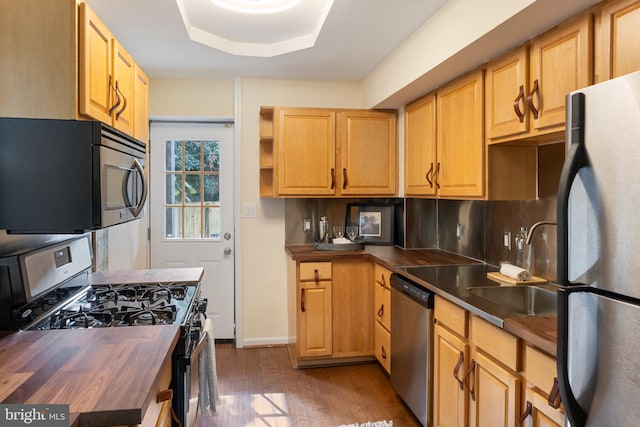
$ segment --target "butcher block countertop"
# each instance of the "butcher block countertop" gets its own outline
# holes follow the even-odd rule
[[[129,283],[170,283],[174,282],[181,283],[194,283],[201,282],[204,271],[202,267],[194,268],[172,268],[150,269],[131,270],[96,272],[89,274],[88,280],[90,284]]]
[[[140,423],[150,403],[156,400],[155,393],[159,384],[162,368],[171,363],[171,355],[179,337],[179,325],[156,325],[127,328],[106,328],[29,331],[17,332],[0,340],[0,402],[24,404],[69,404],[71,425],[86,426],[122,425]]]
[[[395,246],[382,246],[366,245],[364,250],[352,251],[327,251],[314,249],[313,245],[286,245],[285,249],[287,253],[293,260],[301,262],[328,261],[345,257],[367,257],[391,270],[400,266],[420,265],[471,264],[481,262],[476,260],[438,249],[410,249],[406,250]],[[504,320],[503,329],[546,352],[555,357],[556,353],[557,331],[557,316],[529,316]]]

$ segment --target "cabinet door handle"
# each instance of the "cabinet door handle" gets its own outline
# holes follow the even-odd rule
[[[378,311],[377,312],[378,317],[383,317],[384,313],[384,304],[381,304],[381,305]]]
[[[381,355],[382,359],[386,359],[387,357],[387,356],[384,346],[381,346]]]
[[[475,360],[472,360],[471,364],[467,373],[464,378],[464,383],[469,391],[471,399],[475,402],[475,381],[474,372],[476,367],[476,363]],[[469,383],[469,378],[473,379],[473,383],[471,386]]]
[[[527,97],[527,103],[529,108],[533,115],[534,119],[538,119],[539,115],[539,109],[537,109],[534,105],[533,101],[533,97],[536,93],[537,94],[539,103],[540,105],[540,94],[539,83],[537,79],[534,82],[533,88]]]
[[[457,362],[453,371],[453,375],[456,380],[459,384],[460,390],[464,390],[464,383],[462,379],[460,379],[458,375],[464,361],[464,353],[460,352],[458,361]]]
[[[525,420],[531,415],[532,411],[532,405],[530,401],[527,401],[525,410],[521,415],[518,421],[517,427],[522,427]]]
[[[315,269],[314,272],[314,280],[316,283],[317,285],[319,282],[319,273],[317,269]]]
[[[440,189],[439,179],[440,163],[441,162],[437,162],[437,165],[435,170],[433,174],[433,180],[436,186],[436,189]]]
[[[344,190],[346,189],[348,185],[348,181],[347,170],[346,168],[343,168],[343,182],[342,189]]]
[[[301,311],[302,313],[306,312],[305,303],[305,288],[302,288],[301,291]]]
[[[116,112],[115,118],[117,121],[122,113],[123,113],[127,106],[127,100],[123,93],[120,91],[117,85],[117,81],[116,84],[116,92],[118,92],[122,95],[123,103],[122,108]]]
[[[430,177],[433,172],[433,161],[432,163],[431,161],[429,170],[427,172],[425,177],[430,186],[430,188],[433,188],[433,183]]]
[[[331,168],[331,187],[330,187],[332,190],[335,189],[335,168]]]
[[[386,280],[384,274],[381,274],[381,276],[380,280],[376,280],[376,283],[383,287],[386,287]]]
[[[515,113],[516,114],[518,118],[520,123],[524,123],[525,114],[521,111],[520,106],[520,102],[525,100],[524,90],[524,86],[520,85],[519,89],[519,93],[515,100],[513,105]]]
[[[555,379],[554,377],[554,382],[551,390],[549,393],[548,404],[555,409],[559,408],[561,404],[561,399],[558,381],[557,376]]]
[[[158,392],[156,398],[156,403],[165,402],[163,401],[171,400],[173,397],[173,390],[171,389],[167,389]]]
[[[121,101],[120,98],[118,86],[118,82],[116,80],[114,88],[112,76],[110,74],[109,79],[109,88],[113,91],[116,96],[116,101],[115,103],[108,111],[109,116],[111,116],[115,110],[119,107]]]

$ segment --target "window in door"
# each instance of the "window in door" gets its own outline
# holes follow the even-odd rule
[[[220,152],[220,140],[170,140],[165,143],[165,156],[166,160],[165,169],[165,239],[207,239],[220,240],[220,196],[219,192]]]

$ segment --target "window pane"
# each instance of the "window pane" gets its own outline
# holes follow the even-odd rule
[[[185,171],[201,171],[201,166],[200,162],[201,160],[201,145],[200,141],[185,141]]]
[[[178,174],[166,174],[166,204],[182,204],[182,175]]]
[[[216,206],[217,207],[204,207],[204,230],[203,237],[211,239],[220,239],[220,208]]]
[[[201,191],[200,187],[201,177],[199,174],[185,174],[185,204],[201,203]]]
[[[220,157],[220,141],[204,141],[204,171],[219,171]]]
[[[204,175],[204,204],[213,204],[219,202],[219,175]]]
[[[166,161],[166,171],[182,171],[182,141],[166,141],[165,153]]]
[[[165,213],[166,217],[165,234],[168,239],[175,238],[177,239],[182,238],[182,221],[181,208],[166,208]]]
[[[201,238],[201,208],[199,207],[191,208],[193,207],[184,207],[184,213],[185,217],[184,220],[184,238],[189,239],[197,238],[197,239]]]

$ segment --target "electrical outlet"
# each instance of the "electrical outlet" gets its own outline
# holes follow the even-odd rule
[[[242,217],[247,218],[256,218],[256,204],[254,203],[243,203],[242,206]]]
[[[511,250],[511,232],[504,232],[503,237],[503,245],[505,249],[510,250]]]
[[[311,219],[307,218],[306,217],[303,221],[303,232],[305,232],[306,233],[311,231]]]

